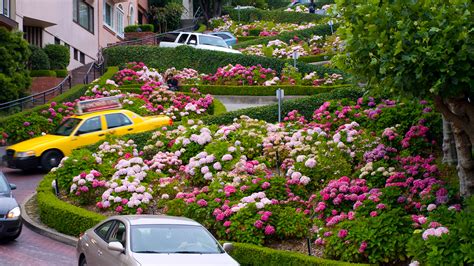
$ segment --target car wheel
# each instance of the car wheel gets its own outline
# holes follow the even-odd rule
[[[18,230],[17,234],[14,235],[7,238],[6,240],[8,241],[12,241],[18,238],[20,235],[22,231],[22,226],[20,226],[19,231]]]
[[[79,261],[79,266],[87,266],[87,261],[85,257],[83,256],[82,255]]]
[[[60,162],[63,157],[62,153],[56,150],[48,150],[50,151],[46,151],[41,157],[41,165],[42,167],[45,171],[49,171],[54,167],[58,166]]]

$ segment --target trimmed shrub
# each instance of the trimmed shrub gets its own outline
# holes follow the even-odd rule
[[[276,9],[283,8],[287,7],[289,3],[288,0],[268,0],[268,7],[271,9]]]
[[[48,44],[43,48],[46,54],[47,54],[50,61],[50,69],[65,69],[69,65],[70,57],[70,53],[69,48],[63,45],[53,44]]]
[[[26,65],[31,54],[31,52],[28,47],[28,42],[23,39],[23,33],[19,32],[10,32],[4,27],[0,27],[0,96],[0,102],[6,102],[17,99],[26,95],[26,92],[31,83],[31,79],[29,75],[29,71],[27,70]]]
[[[264,67],[273,69],[279,72],[284,68],[286,63],[291,63],[291,60],[286,60],[248,55],[236,54],[207,50],[196,49],[192,47],[183,45],[176,48],[164,48],[153,46],[134,46],[132,50],[127,46],[122,46],[112,47],[105,49],[104,54],[106,59],[107,65],[122,65],[133,61],[142,62],[151,67],[163,70],[173,67],[177,69],[192,68],[202,73],[213,73],[220,67],[230,64],[240,64],[244,66],[250,66],[260,64]],[[330,74],[334,73],[343,74],[340,70],[302,63],[298,63],[298,70],[304,73],[309,73],[315,71],[320,75],[326,73]]]
[[[55,77],[57,76],[55,71],[51,70],[46,70],[42,69],[44,70],[33,70],[30,72],[30,76],[33,77]]]
[[[251,9],[240,9],[240,22],[252,22],[257,20],[260,21],[271,21],[281,23],[292,23],[299,24],[303,22],[313,22],[321,20],[325,16],[315,14],[307,13],[303,13],[291,12],[276,10],[270,11],[257,8]],[[239,21],[239,10],[232,8],[225,8],[224,11],[225,13],[229,14],[233,21]]]
[[[67,77],[68,73],[69,72],[65,69],[57,69],[59,70],[55,70],[57,78],[58,77],[63,77],[63,78]]]
[[[131,25],[127,26],[124,28],[124,32],[154,32],[154,26],[151,24],[143,24],[139,25]]]
[[[239,36],[238,39],[239,42],[245,42],[250,40],[254,40],[260,38],[257,36]]]
[[[242,265],[313,265],[364,265],[362,264],[354,264],[350,263],[324,259],[317,257],[309,256],[299,253],[291,252],[289,251],[277,250],[244,243],[233,243],[234,249],[229,254]]]
[[[195,31],[201,33],[202,33],[207,30],[207,26],[204,24],[199,24],[199,26],[197,30]]]
[[[330,91],[336,88],[349,87],[353,86],[351,85],[321,86],[320,87],[308,86],[297,85],[293,86],[286,85],[274,86],[246,86],[212,85],[184,85],[180,87],[181,91],[190,92],[190,88],[198,88],[200,92],[205,94],[220,95],[235,95],[258,96],[272,96],[276,95],[276,90],[280,88],[285,90],[285,95],[312,95]]]
[[[309,39],[314,35],[318,35],[322,36],[331,35],[331,30],[329,25],[323,24],[325,25],[319,25],[307,29],[287,32],[282,32],[281,34],[274,36],[261,37],[253,39],[254,40],[244,41],[240,42],[233,46],[234,50],[235,49],[245,48],[252,45],[267,44],[269,41],[278,39],[282,41],[287,43],[296,36],[300,39],[304,40]],[[338,26],[333,25],[334,31]]]
[[[29,45],[29,47],[32,52],[32,54],[29,60],[29,66],[31,70],[39,70],[50,69],[50,62],[48,56],[45,52],[44,50],[37,46],[33,45]]]
[[[312,117],[314,110],[326,101],[330,100],[346,98],[355,100],[363,95],[362,89],[354,87],[355,88],[341,88],[325,93],[321,93],[317,95],[296,99],[288,100],[283,102],[281,110],[282,116],[293,110],[297,110],[302,115],[308,118]],[[278,104],[266,105],[268,106],[248,108],[225,113],[221,115],[206,117],[202,119],[206,124],[217,124],[219,125],[232,123],[233,119],[245,115],[255,119],[264,120],[268,122],[273,123],[278,121]]]
[[[329,61],[333,56],[334,58],[335,54],[321,54],[317,55],[314,55],[302,56],[298,58],[298,61],[306,63],[318,62],[325,61]]]

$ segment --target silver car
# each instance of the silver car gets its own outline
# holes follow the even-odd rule
[[[122,265],[240,265],[224,251],[232,250],[232,243],[225,243],[223,248],[215,239],[202,225],[190,219],[181,217],[149,215],[112,216],[93,228],[86,231],[79,239],[77,246],[77,258],[80,265],[111,265],[115,266]]]

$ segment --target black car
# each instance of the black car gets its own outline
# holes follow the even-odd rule
[[[16,189],[16,185],[8,183],[4,175],[0,171],[0,239],[5,240],[14,240],[21,234],[22,226],[21,210],[17,202],[13,197],[12,190]]]

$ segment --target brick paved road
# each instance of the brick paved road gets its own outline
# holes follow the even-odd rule
[[[75,248],[53,240],[38,234],[30,230],[24,225],[23,230],[19,238],[15,241],[7,243],[0,243],[0,266],[6,265],[10,266],[23,265],[32,265],[36,266],[49,265],[75,265]],[[17,185],[17,189],[13,192],[18,202],[22,202],[27,196],[32,194],[44,174],[37,172],[38,173],[25,174],[20,171],[10,169],[0,166],[0,170],[5,174],[9,182]]]

